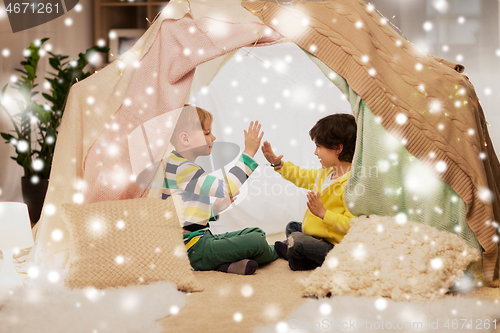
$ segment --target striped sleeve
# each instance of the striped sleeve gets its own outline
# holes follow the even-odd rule
[[[182,163],[177,167],[176,180],[176,186],[183,191],[196,194],[202,196],[208,196],[220,198],[232,196],[236,193],[257,167],[258,163],[246,154],[242,154],[234,166],[229,171],[226,178],[222,179],[206,173],[198,166],[191,162],[186,162]]]

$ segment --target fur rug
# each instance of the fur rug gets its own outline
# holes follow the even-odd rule
[[[492,302],[482,300],[458,297],[450,297],[430,303],[408,302],[396,302],[386,298],[376,298],[345,296],[340,296],[330,299],[308,300],[283,320],[271,325],[256,330],[256,333],[345,331],[354,332],[443,332],[448,331],[453,333],[478,331],[485,332],[496,332],[500,327],[500,305],[498,301]]]
[[[336,245],[328,254],[322,266],[311,273],[304,283],[304,295],[322,297],[327,295],[340,296],[390,297],[393,301],[404,301],[408,300],[429,301],[443,298],[448,289],[462,276],[470,263],[478,261],[480,257],[479,251],[469,246],[465,240],[450,232],[441,231],[434,227],[394,217],[370,215],[351,219],[349,232],[345,236],[340,244]]]
[[[137,332],[158,333],[165,331],[159,320],[173,314],[177,314],[186,303],[186,296],[177,290],[174,284],[167,282],[160,282],[148,285],[105,289],[99,290],[92,288],[71,290],[63,286],[62,278],[57,279],[59,272],[52,271],[45,280],[40,277],[23,286],[9,289],[5,288],[0,289],[0,332],[19,333],[31,333],[35,332],[50,333],[115,333]]]

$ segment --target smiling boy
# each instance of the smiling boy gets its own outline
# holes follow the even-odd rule
[[[220,234],[211,234],[209,221],[217,220],[218,214],[227,208],[234,201],[239,189],[257,167],[258,163],[253,158],[260,145],[263,133],[260,132],[261,126],[258,122],[251,122],[248,131],[244,131],[245,141],[245,148],[234,166],[230,169],[226,178],[221,178],[208,174],[194,161],[200,156],[207,156],[211,154],[213,143],[216,139],[212,132],[213,117],[211,113],[201,108],[190,105],[184,105],[172,135],[171,142],[175,148],[168,160],[165,170],[165,186],[173,196],[177,212],[183,225],[184,239],[191,265],[196,270],[215,270],[244,275],[253,274],[259,265],[267,263],[279,258],[275,248],[267,243],[265,232],[259,228],[246,228],[242,230]],[[209,197],[217,198],[212,204]],[[169,196],[164,195],[163,200]]]
[[[277,172],[297,186],[309,190],[307,197],[307,210],[302,222],[289,222],[286,227],[287,241],[274,243],[278,254],[289,261],[289,265],[292,270],[306,270],[313,269],[321,265],[328,253],[336,244],[340,243],[350,226],[350,219],[354,216],[348,211],[344,199],[344,191],[346,182],[350,172],[356,141],[356,124],[353,116],[346,114],[333,114],[319,120],[308,133],[316,145],[315,153],[323,167],[319,169],[303,169],[290,162],[283,163],[282,156],[276,156],[269,142],[265,141],[262,147],[263,154]]]

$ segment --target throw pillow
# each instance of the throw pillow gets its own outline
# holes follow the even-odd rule
[[[181,228],[171,198],[165,200],[140,198],[136,199],[101,202],[82,205],[62,204],[62,216],[69,231],[71,240],[69,270],[64,283],[71,288],[84,288],[90,286],[97,288],[114,287],[149,283],[159,281],[170,281],[175,283],[180,290],[191,291],[202,291],[193,273],[183,241]]]

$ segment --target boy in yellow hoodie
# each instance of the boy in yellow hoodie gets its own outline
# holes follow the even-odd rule
[[[309,132],[311,139],[316,143],[315,155],[319,158],[322,168],[318,169],[302,169],[290,162],[282,162],[282,156],[276,156],[269,142],[265,141],[262,147],[262,151],[265,157],[282,177],[290,181],[299,187],[308,189],[307,200],[307,210],[302,222],[290,222],[286,227],[287,240],[283,242],[276,242],[275,247],[279,255],[289,261],[289,265],[292,270],[309,270],[320,266],[328,253],[336,244],[340,243],[350,226],[350,219],[354,216],[348,211],[344,199],[344,189],[350,170],[355,148],[356,138],[356,123],[353,115],[343,114],[333,114],[319,120]]]

